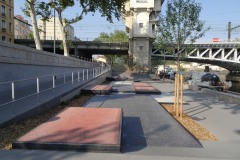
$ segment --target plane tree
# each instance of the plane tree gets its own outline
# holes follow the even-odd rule
[[[191,44],[195,42],[198,39],[204,36],[205,32],[210,28],[204,28],[204,24],[205,22],[199,19],[202,8],[200,3],[198,3],[193,0],[170,0],[167,4],[166,15],[161,14],[159,17],[159,21],[157,27],[157,31],[156,40],[157,48],[161,51],[165,51],[175,56],[177,64],[177,73],[179,73],[180,69],[180,63],[181,60],[185,55],[181,53],[185,49],[183,45],[187,42]],[[175,91],[174,106],[174,110],[177,116],[182,116],[182,103],[183,99],[182,75],[177,74],[175,79]]]
[[[126,0],[93,0],[95,1],[89,0],[52,0],[47,4],[50,6],[54,9],[55,9],[58,15],[59,20],[59,24],[62,35],[63,42],[64,54],[65,56],[69,56],[69,51],[67,43],[67,33],[65,29],[66,26],[77,22],[82,20],[84,15],[91,12],[91,13],[95,13],[98,10],[102,17],[106,17],[106,18],[109,22],[113,22],[113,17],[117,18],[118,20],[121,16],[121,10]],[[75,5],[79,5],[79,13],[75,16],[73,18],[69,19],[63,16],[63,12],[68,8],[70,8],[74,6]]]
[[[167,2],[166,14],[159,15],[159,21],[157,25],[156,36],[156,42],[158,50],[164,50],[171,54],[175,54],[177,65],[177,71],[181,70],[180,69],[180,63],[181,59],[184,55],[181,54],[183,49],[186,42],[191,44],[195,42],[199,38],[203,37],[207,30],[211,29],[204,27],[205,22],[199,19],[202,8],[200,3],[198,3],[193,0],[171,0]]]
[[[36,48],[36,49],[41,50],[43,50],[40,39],[39,31],[37,23],[37,16],[44,21],[47,21],[51,16],[51,9],[45,2],[36,0],[25,0],[25,6],[22,10],[26,16],[30,17],[32,25],[33,33],[33,37],[35,42]]]

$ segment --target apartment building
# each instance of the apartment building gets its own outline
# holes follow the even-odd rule
[[[32,32],[30,28],[31,25],[29,24],[27,20],[26,20],[20,15],[16,15],[14,18],[14,27],[15,39],[28,39],[32,37],[30,35]]]
[[[0,33],[0,41],[3,41],[14,42],[14,0],[0,0]]]
[[[38,22],[38,28],[41,30],[40,35],[40,39],[43,40],[53,40],[54,38],[54,19],[52,16],[52,18],[45,22],[39,19]],[[55,39],[58,40],[62,40],[62,36],[59,25],[59,19],[57,18],[55,18]],[[67,39],[70,40],[74,40],[74,29],[71,25],[67,25],[65,28],[65,30],[67,33]]]

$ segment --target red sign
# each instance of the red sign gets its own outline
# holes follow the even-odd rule
[[[213,42],[219,42],[219,38],[213,38]]]

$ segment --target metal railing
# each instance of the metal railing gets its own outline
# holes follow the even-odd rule
[[[0,114],[1,112],[0,124],[7,119],[29,110],[42,104],[42,103],[59,96],[79,86],[84,84],[89,81],[111,70],[109,66],[104,66],[102,67],[98,67],[94,68],[77,70],[70,72],[49,75],[36,77],[32,78],[6,82],[0,83]]]

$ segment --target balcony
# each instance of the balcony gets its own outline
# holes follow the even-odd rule
[[[5,17],[6,17],[6,13],[2,13],[2,16]]]

